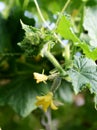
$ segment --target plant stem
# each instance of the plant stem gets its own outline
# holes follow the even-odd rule
[[[64,47],[65,49],[65,53],[64,51],[65,55],[65,58],[68,62],[70,59],[70,44],[69,43]]]
[[[53,55],[48,51],[44,51],[44,56],[46,56],[55,67],[56,68],[57,68],[60,73],[64,75],[66,75],[66,73],[61,66]]]
[[[40,16],[40,17],[48,29],[51,30],[50,26],[49,26],[43,16],[38,4],[37,0],[34,0],[34,2],[36,6],[38,12]]]
[[[21,6],[20,1],[18,0],[16,0],[16,5]]]
[[[34,0],[34,2],[36,6],[38,12],[40,16],[40,17],[46,26],[49,30],[53,30],[52,29],[47,23],[44,17],[43,16],[41,11],[37,2],[37,0]],[[54,35],[59,42],[59,44],[60,42],[63,46],[64,44],[57,35],[55,32]]]
[[[84,1],[80,9],[81,13],[81,15],[80,25],[79,32],[79,38],[81,33],[83,30],[83,26],[82,28],[83,24],[84,16],[84,11],[85,3]]]
[[[45,114],[44,112],[44,116],[42,118],[41,122],[42,124],[45,128],[45,130],[52,130],[51,115],[51,110],[49,108],[48,110]]]
[[[67,0],[67,1],[64,6],[60,14],[56,23],[56,27],[57,26],[61,17],[68,6],[71,1],[72,0]]]
[[[63,14],[66,9],[71,1],[72,0],[67,0],[67,1],[64,6],[61,12]]]
[[[55,93],[58,88],[60,87],[61,83],[61,78],[59,77],[55,77],[55,80],[54,78],[53,83],[51,87],[51,92]]]
[[[23,7],[24,8],[26,8],[29,2],[29,0],[24,0]]]
[[[66,75],[66,73],[58,62],[55,58],[50,52],[46,50],[45,52],[44,50],[44,56],[46,56],[51,62],[58,70],[61,74]],[[36,6],[38,12],[42,20],[49,30],[52,30],[50,27],[47,23],[42,14],[41,11],[37,2],[37,0],[34,0],[34,2]],[[55,32],[54,35],[57,39],[59,42],[60,43],[64,45]],[[64,10],[67,6],[67,3],[66,6],[65,5]]]

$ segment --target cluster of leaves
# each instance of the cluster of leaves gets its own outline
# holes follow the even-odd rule
[[[24,52],[28,55],[34,55],[36,56],[40,54],[43,47],[45,43],[49,43],[48,44],[50,50],[52,48],[54,44],[58,44],[58,43],[55,37],[54,38],[52,32],[49,31],[43,28],[41,30],[37,28],[26,25],[25,24],[21,22],[22,26],[22,27],[25,31],[25,36],[22,42],[18,43],[19,47],[20,45],[22,49],[26,51]]]
[[[60,86],[56,92],[56,98],[64,103],[73,101],[73,89],[76,95],[77,94],[87,88],[94,96],[95,108],[97,105],[97,67],[96,63],[97,57],[97,44],[96,39],[97,41],[96,32],[97,32],[96,25],[97,4],[97,0],[90,1],[92,0],[80,0],[78,3],[77,0],[71,2],[68,8],[67,7],[67,12],[71,15],[68,20],[67,14],[62,14],[60,18],[56,12],[61,11],[62,7],[66,2],[66,0],[57,1],[53,0],[45,1],[47,0],[39,1],[39,5],[43,12],[44,16],[50,20],[50,23],[55,22],[55,14],[58,19],[58,23],[56,24],[56,28],[52,30],[43,27],[39,28],[41,21],[39,17],[38,22],[34,20],[38,17],[36,12],[34,2],[29,0],[25,0],[25,2],[17,0],[13,1],[10,6],[10,1],[5,0],[5,4],[9,4],[4,11],[0,13],[0,38],[1,36],[0,45],[0,106],[10,105],[18,114],[24,117],[28,115],[34,110],[36,109],[35,103],[36,101],[36,96],[39,95],[44,94],[49,91],[52,86],[52,81],[48,82],[47,80],[47,84],[42,83],[37,84],[33,78],[33,72],[37,72],[41,73],[44,69],[47,76],[51,70],[55,73],[59,70],[51,64],[49,60],[44,57],[40,57],[39,55],[43,56],[42,52],[45,48],[45,44],[48,50],[58,61],[63,68],[67,75],[63,75],[59,74],[56,81],[54,76],[53,79],[56,86],[59,77],[61,79]],[[33,12],[33,17],[29,18],[24,15],[26,10],[29,12]],[[67,51],[66,49],[69,44],[69,51],[69,56],[67,61]],[[68,44],[64,45],[64,40],[68,40]],[[35,27],[35,22],[38,27]],[[57,39],[60,38],[61,42],[62,43]],[[46,8],[46,4],[48,7],[50,8]],[[20,18],[22,22],[20,24]]]

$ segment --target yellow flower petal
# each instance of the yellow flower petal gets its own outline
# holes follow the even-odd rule
[[[37,99],[36,105],[38,106],[42,106],[43,110],[46,112],[48,108],[49,107],[50,107],[54,110],[55,110],[59,109],[54,105],[53,100],[53,93],[51,92],[50,91],[47,95],[43,96],[38,96],[36,97]]]
[[[37,107],[38,106],[39,106],[43,104],[43,101],[38,101],[35,103]]]
[[[44,99],[44,96],[36,96],[37,99],[40,100]]]
[[[59,108],[55,106],[53,102],[51,102],[51,107],[53,110],[57,110]]]
[[[36,79],[36,83],[45,82],[48,78],[49,77],[43,74],[41,74],[34,72],[33,75],[34,75],[34,79]]]
[[[46,102],[43,106],[43,110],[46,112],[49,106],[49,101],[47,104]]]

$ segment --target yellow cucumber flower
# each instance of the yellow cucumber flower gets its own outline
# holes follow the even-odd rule
[[[34,72],[33,75],[34,75],[34,79],[36,79],[36,83],[44,82],[45,84],[45,82],[48,78],[49,77],[43,74],[41,74]]]
[[[57,110],[58,109],[55,105],[53,101],[53,93],[51,92],[50,91],[47,95],[43,96],[39,96],[35,97],[37,98],[36,106],[42,106],[43,110],[46,112],[48,108],[49,107],[50,107],[54,110]]]

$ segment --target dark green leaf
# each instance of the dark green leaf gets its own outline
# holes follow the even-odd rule
[[[6,27],[6,21],[1,14],[0,12],[0,53],[4,53],[5,52],[10,51],[11,47],[10,43],[10,39],[9,34]]]
[[[15,79],[7,86],[1,87],[0,90],[0,105],[7,105],[7,104],[11,106],[17,113],[23,117],[25,117],[29,114],[35,109],[36,109],[35,103],[36,101],[36,96],[46,91],[47,91],[47,89],[46,85],[42,84],[38,85],[33,81],[33,77],[28,77],[24,76],[26,77],[19,77]]]
[[[9,86],[6,86],[0,89],[0,105],[4,105],[8,104],[18,113],[22,116],[24,117],[28,115],[30,112],[36,108],[35,105],[35,100],[36,102],[35,98],[37,94],[34,87],[35,86],[31,80],[29,81],[31,82],[27,82],[27,81],[26,77],[20,78],[20,77],[18,78],[12,82]]]

